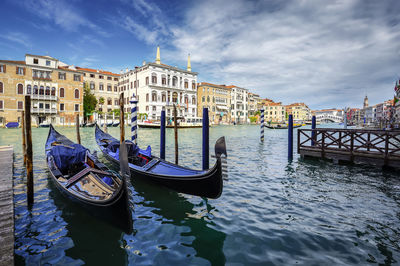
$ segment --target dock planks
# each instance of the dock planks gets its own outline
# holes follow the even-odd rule
[[[13,196],[13,146],[0,146],[0,244],[0,265],[14,265],[14,219]]]

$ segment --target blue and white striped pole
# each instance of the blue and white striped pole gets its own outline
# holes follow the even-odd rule
[[[138,100],[137,102],[136,97],[134,93],[130,102],[132,106],[131,109],[131,139],[132,141],[136,146],[137,142],[137,106]]]
[[[261,109],[261,125],[260,123],[261,129],[261,134],[260,139],[262,143],[264,140],[264,109]]]

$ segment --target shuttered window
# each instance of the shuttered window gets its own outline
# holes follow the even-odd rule
[[[0,93],[4,93],[3,83],[1,81],[0,84]]]
[[[75,98],[78,99],[79,99],[79,90],[77,89],[75,89]]]
[[[22,110],[23,108],[23,101],[18,101],[17,105],[18,109],[18,110]]]
[[[17,87],[17,94],[23,94],[23,85],[22,84],[18,84]]]
[[[60,93],[60,97],[63,98],[64,98],[64,88],[60,88],[59,93]]]
[[[3,101],[1,99],[0,104],[0,109],[3,109]]]

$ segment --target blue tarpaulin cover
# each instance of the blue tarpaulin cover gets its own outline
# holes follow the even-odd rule
[[[85,161],[85,157],[87,149],[81,145],[79,144],[72,144],[68,145],[62,145],[54,146],[50,151],[50,155],[52,155],[55,163],[60,170],[60,171],[64,171],[68,169],[68,167],[74,164]]]
[[[145,155],[146,156],[151,157],[151,148],[149,145],[146,150],[144,150],[140,149],[137,145],[133,144],[134,143],[130,141],[126,141],[127,145],[127,152],[129,157],[133,156],[137,156],[139,154]],[[119,160],[119,150],[120,142],[117,140],[113,140],[107,147],[107,149],[111,152],[108,152],[109,154],[118,160]]]

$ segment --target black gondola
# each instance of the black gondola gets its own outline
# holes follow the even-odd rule
[[[216,158],[216,162],[214,166],[207,170],[195,170],[174,164],[149,154],[149,148],[145,151],[141,150],[130,141],[125,141],[128,151],[129,167],[133,178],[139,177],[167,187],[178,192],[210,198],[217,198],[221,195],[223,186],[222,176],[223,176],[221,155],[226,153],[225,139],[222,136],[216,143],[215,148]],[[103,131],[96,125],[95,135],[97,143],[106,158],[114,164],[119,166],[118,149],[119,151],[119,141]]]
[[[273,126],[266,125],[264,126],[270,129],[288,129],[288,126],[287,125],[283,126],[278,124],[279,125]],[[293,125],[293,128],[298,128],[302,126],[303,125]]]
[[[94,127],[96,123],[88,123],[87,122],[86,127]]]
[[[121,122],[115,122],[111,125],[114,127],[118,127],[120,123]]]
[[[105,165],[98,161],[97,157],[89,152],[84,146],[74,143],[64,136],[60,134],[51,125],[45,147],[48,167],[51,174],[51,178],[61,193],[74,202],[79,204],[86,208],[93,214],[118,225],[122,229],[129,234],[132,229],[132,220],[128,195],[128,191],[125,178],[121,178],[113,172],[108,169]]]

